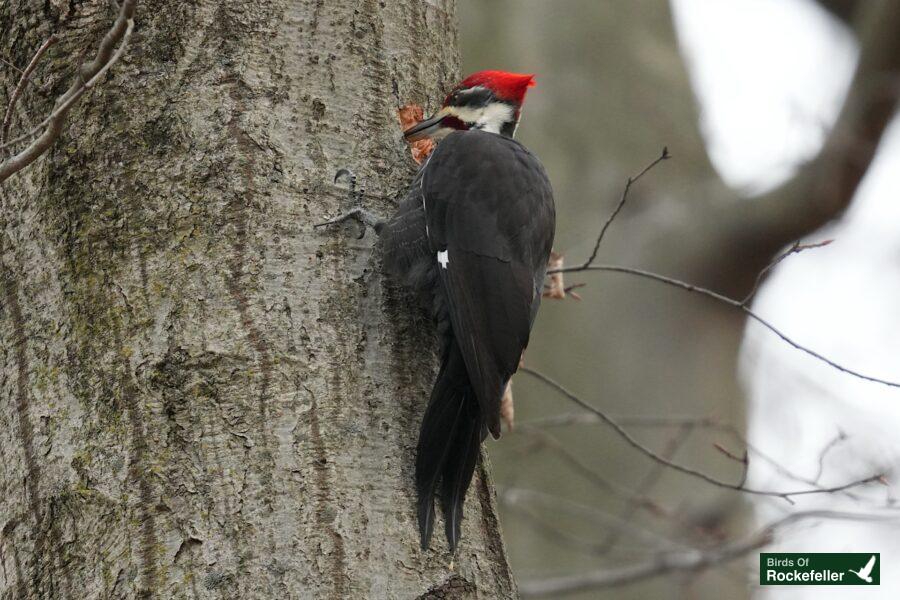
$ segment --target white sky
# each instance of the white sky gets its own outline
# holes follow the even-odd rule
[[[797,163],[814,156],[822,143],[824,134],[836,117],[854,69],[857,55],[855,43],[849,31],[812,3],[804,0],[671,0],[681,45],[692,63],[691,77],[701,105],[701,122],[713,162],[727,183],[751,191],[761,191],[777,184],[790,175]]]
[[[690,59],[691,75],[702,111],[703,127],[714,165],[729,185],[758,192],[778,184],[817,151],[843,100],[858,55],[850,33],[809,0],[671,0],[681,42]],[[895,118],[848,213],[842,219],[809,237],[810,242],[834,237],[832,245],[787,258],[773,273],[754,302],[754,309],[794,339],[851,368],[892,381],[900,381],[900,119]],[[742,372],[748,394],[748,438],[798,475],[815,478],[822,449],[841,431],[848,436],[826,455],[821,484],[838,485],[886,470],[892,487],[876,486],[859,494],[881,504],[890,495],[900,496],[900,390],[854,379],[807,357],[751,322],[742,348]],[[783,538],[776,550],[883,552],[882,586],[875,588],[785,586],[758,591],[759,598],[900,598],[900,529],[895,525],[824,522],[819,526],[800,529]],[[789,508],[784,501],[755,500],[758,520],[765,523],[786,510],[817,508],[860,510],[860,504],[837,495],[811,495]],[[752,456],[748,484],[763,489],[804,488]]]

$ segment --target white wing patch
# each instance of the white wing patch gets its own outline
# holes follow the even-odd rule
[[[446,269],[449,263],[449,256],[447,250],[437,251],[437,259],[442,268]]]

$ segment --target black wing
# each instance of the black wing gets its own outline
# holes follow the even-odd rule
[[[516,141],[499,135],[474,130],[450,134],[437,148],[422,171],[421,187],[429,247],[439,275],[439,287],[446,301],[454,335],[463,355],[467,371],[488,428],[495,437],[500,433],[499,405],[506,383],[517,368],[522,353],[528,342],[531,326],[540,301],[543,282],[555,227],[555,217],[551,187],[541,163]]]
[[[406,196],[399,206],[397,211],[387,222],[379,234],[383,250],[383,267],[387,273],[406,285],[415,288],[422,288],[429,279],[428,274],[434,263],[434,257],[430,251],[427,235],[422,189],[424,166],[418,172]]]

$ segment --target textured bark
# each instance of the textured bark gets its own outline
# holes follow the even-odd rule
[[[5,598],[502,598],[515,596],[486,469],[479,468],[466,508],[463,544],[453,566],[443,547],[422,553],[418,546],[411,478],[416,433],[435,371],[434,338],[424,313],[412,310],[409,297],[382,281],[371,234],[357,242],[354,228],[316,232],[311,225],[347,208],[346,193],[330,182],[338,167],[352,167],[367,186],[366,205],[385,214],[414,171],[396,121],[397,107],[410,101],[432,106],[457,75],[455,0],[157,1],[139,3],[130,50],[98,90],[72,111],[62,137],[47,156],[0,187],[0,593]],[[75,59],[95,47],[116,14],[106,0],[58,2],[11,0],[0,5],[0,53],[20,63],[51,33],[64,34],[35,76],[57,93],[70,84]],[[19,104],[14,128],[48,112],[50,100],[34,93]],[[4,75],[0,99],[5,105],[17,77]]]

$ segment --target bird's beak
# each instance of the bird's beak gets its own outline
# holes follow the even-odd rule
[[[411,127],[404,132],[404,137],[408,142],[412,142],[426,138],[435,135],[441,127],[441,122],[447,115],[446,109],[442,109],[430,118],[426,119]]]

